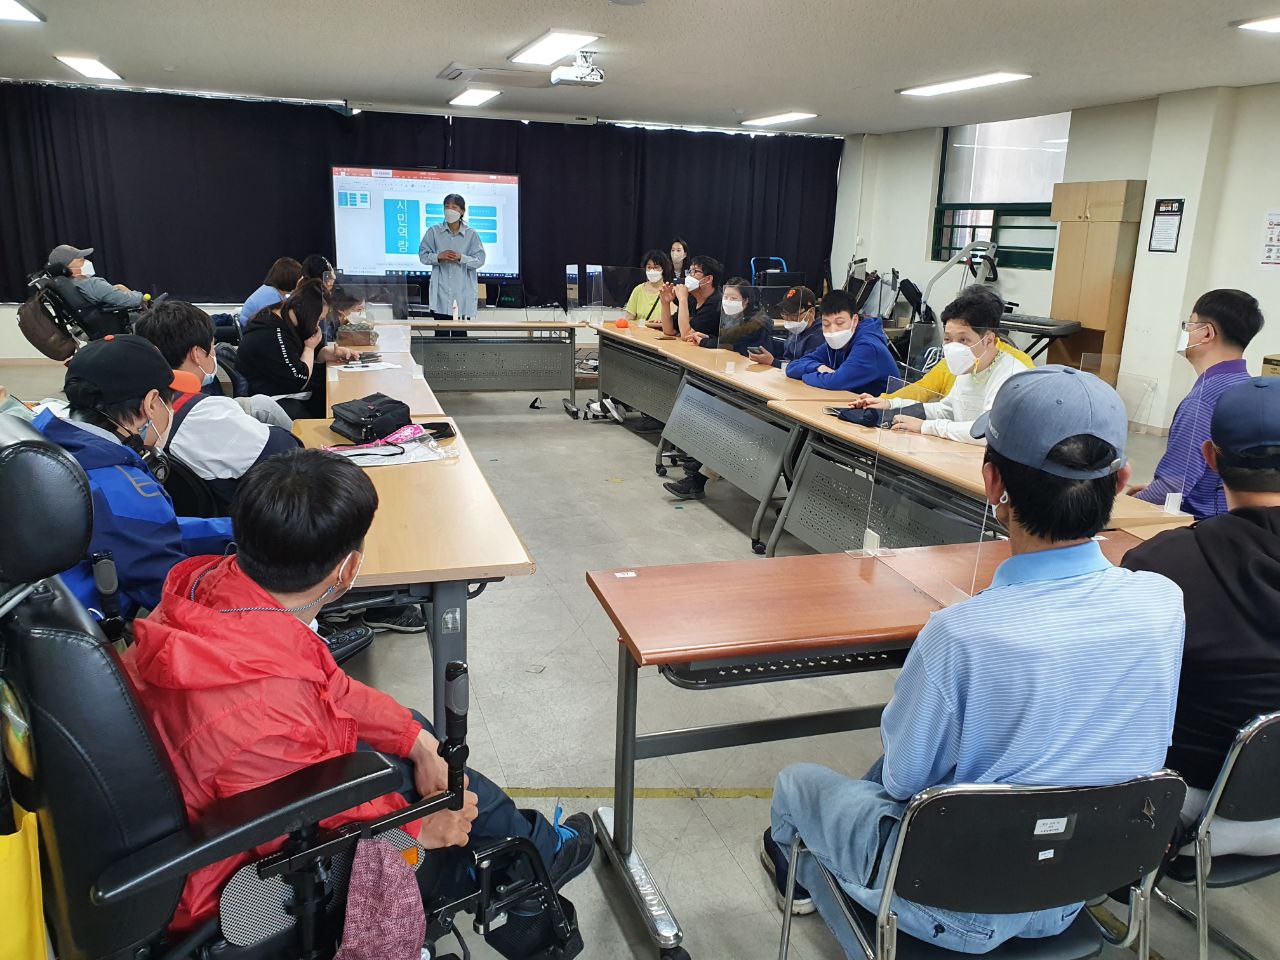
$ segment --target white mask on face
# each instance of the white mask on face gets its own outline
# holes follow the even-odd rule
[[[809,324],[801,318],[794,321],[788,321],[784,320],[784,327],[787,332],[794,334],[803,331]]]
[[[671,253],[671,258],[674,264],[679,264],[683,262],[684,258],[684,253],[678,253],[673,250]]]
[[[838,350],[844,348],[851,340],[853,336],[853,330],[844,330],[830,333],[824,331],[824,338],[827,344],[831,349]]]
[[[96,276],[93,263],[89,260],[85,259],[81,268],[80,276],[88,278]]]
[[[196,363],[202,374],[202,385],[207,386],[215,381],[217,372],[217,368],[216,359],[215,359],[212,370],[206,372],[200,363]]]
[[[456,223],[461,219],[462,215],[458,210],[451,208],[446,208],[444,212],[445,220],[450,224]]]
[[[723,313],[727,316],[736,316],[742,313],[745,307],[745,302],[738,300],[722,300],[722,307]]]
[[[167,444],[173,423],[173,412],[161,398],[161,402],[168,414],[168,418],[165,429],[160,434],[153,448],[163,450]],[[148,432],[155,429],[155,418],[149,418],[139,431],[138,436],[145,446]]]
[[[1189,347],[1189,332],[1184,329],[1180,333],[1176,349],[1176,353],[1184,357]]]
[[[662,278],[662,272],[659,270],[648,270],[646,273],[647,280],[651,283],[658,283]]]
[[[701,284],[701,278],[690,275],[685,277],[685,285],[691,292],[697,290]]]
[[[957,377],[971,370],[977,361],[974,351],[967,345],[953,342],[945,344],[943,348],[944,359],[950,372]]]

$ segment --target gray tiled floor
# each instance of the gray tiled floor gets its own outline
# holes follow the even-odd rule
[[[536,575],[493,585],[471,605],[470,655],[474,690],[470,741],[473,765],[507,787],[538,788],[548,796],[521,802],[550,813],[559,787],[611,788],[617,644],[613,629],[584,582],[585,570],[630,565],[751,558],[747,532],[755,504],[724,482],[711,485],[705,503],[672,504],[652,470],[654,436],[607,423],[571,422],[560,410],[559,395],[544,395],[545,410],[528,410],[529,394],[444,394],[442,400],[458,419],[486,475],[539,564]],[[685,927],[687,948],[697,960],[750,960],[775,956],[780,918],[754,850],[768,817],[767,799],[678,799],[639,800],[637,807],[637,842]],[[703,693],[682,692],[647,670],[641,679],[640,729],[754,718],[853,703],[881,702],[890,694],[893,676],[887,673]],[[854,775],[879,756],[878,735],[864,732],[641,762],[637,775],[641,787],[769,787],[779,768],[799,760],[817,761]],[[566,890],[578,909],[588,959],[656,957],[613,871],[600,859]],[[383,634],[351,671],[409,704],[428,707],[430,664],[423,638]],[[1263,960],[1280,956],[1280,883],[1276,877],[1247,889],[1212,894],[1216,919]],[[25,398],[52,395],[61,386],[61,368],[0,365],[0,381]],[[1153,946],[1165,958],[1195,958],[1192,930],[1163,908],[1157,908]],[[819,960],[841,955],[819,919],[796,921],[792,957]],[[1149,435],[1135,438],[1130,450],[1138,478],[1149,477],[1164,440]],[[780,553],[804,552],[798,542],[784,537]],[[471,937],[476,958],[497,956]],[[601,802],[565,799],[570,810]],[[1127,955],[1115,949],[1104,955],[1112,960]],[[1229,956],[1214,946],[1214,960]]]
[[[567,787],[612,788],[616,634],[584,582],[587,569],[632,565],[751,558],[747,532],[755,504],[725,482],[713,484],[705,503],[675,504],[663,492],[652,466],[654,436],[604,422],[575,422],[562,415],[558,396],[543,396],[545,410],[529,410],[527,394],[445,394],[445,405],[458,420],[494,489],[538,562],[536,575],[493,585],[472,604],[470,647],[476,717],[472,737],[474,765],[505,786],[546,790]],[[637,842],[686,930],[686,946],[694,958],[768,958],[776,955],[780,916],[756,857],[756,842],[768,819],[767,799],[651,799],[637,803]],[[892,692],[892,673],[694,693],[679,690],[648,670],[641,675],[640,730],[771,716],[856,702],[882,702]],[[645,787],[768,787],[781,767],[800,760],[821,762],[853,775],[862,771],[879,755],[879,735],[870,731],[641,762],[637,781]],[[600,857],[590,872],[566,890],[578,909],[588,958],[656,957],[613,870]],[[352,671],[409,703],[426,704],[430,660],[420,638],[382,637]],[[1280,885],[1263,883],[1253,891],[1215,895],[1223,924],[1263,958],[1277,955],[1269,943],[1280,936],[1280,924],[1262,904],[1276,902]],[[841,956],[819,919],[809,917],[795,923],[792,957],[808,960]],[[1164,957],[1194,958],[1194,935],[1188,926],[1159,908],[1154,945]],[[1134,449],[1139,474],[1149,473],[1163,443],[1156,438],[1140,438]],[[565,799],[566,809],[589,807],[601,801]],[[525,802],[549,812],[556,802],[550,797]],[[780,552],[803,552],[806,548],[787,537]],[[472,945],[478,957],[493,957],[483,945]]]

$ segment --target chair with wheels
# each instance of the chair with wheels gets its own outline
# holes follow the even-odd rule
[[[1228,888],[1256,881],[1280,872],[1280,856],[1211,855],[1212,818],[1219,815],[1232,821],[1255,822],[1280,818],[1280,716],[1280,712],[1257,717],[1237,734],[1201,813],[1190,832],[1194,837],[1194,855],[1176,857],[1167,867],[1166,877],[1173,882],[1195,887],[1196,906],[1194,911],[1159,889],[1155,889],[1155,896],[1197,927],[1199,960],[1208,960],[1210,936],[1244,960],[1255,960],[1252,954],[1209,923],[1207,893],[1210,888]]]
[[[465,757],[466,665],[451,663],[448,719],[442,753],[450,769],[448,791],[373,822],[322,832],[319,822],[398,788],[400,777],[385,757],[369,751],[339,756],[217,803],[197,822],[190,822],[166,750],[133,694],[116,651],[57,575],[86,555],[92,528],[92,493],[80,465],[23,421],[4,416],[0,421],[0,522],[7,533],[0,554],[0,725],[3,729],[3,774],[18,805],[38,819],[44,909],[55,953],[62,960],[331,958],[341,926],[344,866],[362,835],[411,838],[394,828],[437,811],[461,807]],[[545,904],[561,945],[577,934],[530,843],[521,839],[475,855],[480,892],[453,902],[427,905],[429,937],[448,934],[458,911],[476,912],[476,927],[486,934],[512,903]],[[280,852],[243,868],[223,892],[220,914],[179,939],[166,932],[188,874],[283,837]],[[491,881],[492,864],[507,870],[515,862],[528,863],[530,880],[497,890]]]
[[[19,309],[19,325],[26,338],[43,353],[53,359],[67,360],[80,344],[113,334],[126,333],[132,329],[132,315],[128,309],[106,309],[88,300],[76,286],[65,266],[49,265],[27,278],[34,295]]]
[[[868,960],[946,960],[964,956],[898,933],[893,895],[923,906],[964,913],[996,914],[1032,912],[1094,899],[1116,888],[1130,887],[1129,916],[1123,935],[1111,934],[1084,908],[1063,934],[1047,939],[1012,939],[984,955],[992,960],[1085,960],[1100,955],[1105,940],[1126,948],[1135,945],[1138,960],[1149,957],[1149,909],[1151,892],[1168,843],[1176,827],[1186,788],[1179,775],[1167,770],[1111,786],[1079,788],[1026,787],[1007,785],[959,785],[928,788],[912,798],[903,816],[897,841],[881,871],[885,887],[876,916],[869,913],[846,894],[833,874],[817,864]],[[787,960],[797,870],[789,870],[779,959]],[[790,852],[792,865],[807,852],[798,836]]]

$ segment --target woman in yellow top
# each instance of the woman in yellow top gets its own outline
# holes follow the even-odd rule
[[[662,328],[661,313],[657,308],[661,291],[674,280],[674,274],[670,258],[662,250],[653,249],[646,253],[643,263],[646,274],[646,281],[639,284],[632,290],[624,309],[625,316],[629,322],[639,321],[650,327]]]
[[[892,392],[887,392],[881,395],[881,399],[904,399],[923,403],[948,394],[957,379],[945,362],[938,362],[921,379]],[[1031,357],[1011,344],[1001,339],[996,342],[997,350],[1011,356],[1029,369],[1035,365]]]

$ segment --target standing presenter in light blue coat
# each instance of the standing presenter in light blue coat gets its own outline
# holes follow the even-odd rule
[[[428,228],[420,242],[419,259],[431,268],[429,307],[436,321],[446,321],[454,318],[455,303],[458,319],[469,320],[476,318],[478,270],[486,262],[486,253],[479,235],[464,220],[466,200],[459,194],[448,194],[443,202],[445,220]],[[466,336],[465,331],[436,331],[436,336]]]

